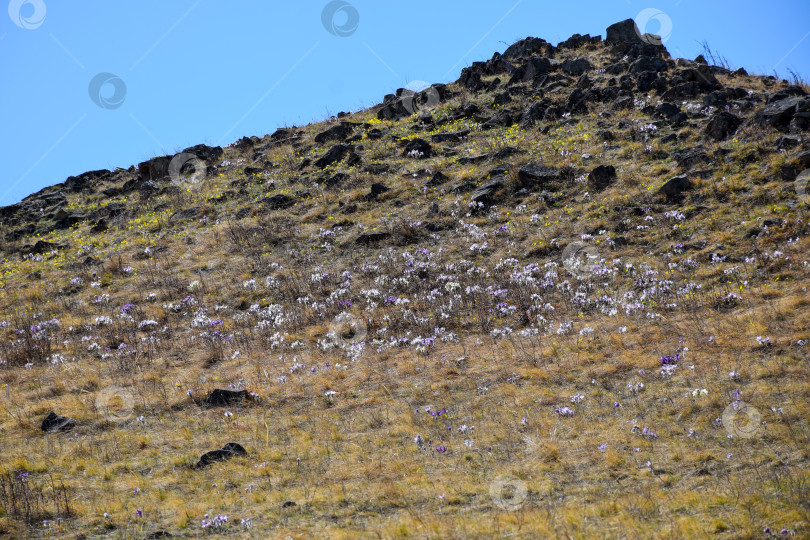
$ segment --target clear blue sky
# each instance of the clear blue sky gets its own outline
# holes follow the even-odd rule
[[[410,0],[406,2],[359,0],[332,5],[335,16],[323,18],[328,1],[212,0],[74,0],[4,0],[9,10],[0,10],[0,125],[0,205],[11,204],[36,191],[84,171],[130,165],[200,143],[225,145],[245,135],[265,135],[284,125],[300,124],[379,103],[384,95],[413,81],[448,82],[457,79],[461,68],[527,36],[541,37],[555,44],[575,33],[603,35],[608,24],[645,13],[653,14],[643,30],[653,33],[672,29],[665,44],[673,56],[693,59],[701,50],[700,42],[705,39],[736,67],[787,77],[789,67],[810,80],[810,0],[685,0],[503,1]],[[96,79],[95,103],[88,87]]]

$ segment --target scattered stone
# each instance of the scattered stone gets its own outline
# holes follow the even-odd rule
[[[794,136],[787,135],[783,136],[780,136],[776,141],[775,145],[777,150],[784,150],[791,149],[797,146],[801,145],[802,140],[800,136]]]
[[[337,144],[332,147],[320,158],[314,162],[315,168],[322,169],[336,162],[342,161],[351,150],[351,146],[344,144]]]
[[[226,406],[237,404],[249,399],[249,396],[247,390],[236,391],[225,389],[215,389],[209,394],[203,402],[203,405],[207,407]]]
[[[421,138],[416,138],[408,141],[403,152],[403,156],[416,158],[417,159],[424,159],[429,158],[432,154],[432,149],[429,143]]]
[[[76,426],[76,421],[70,417],[58,416],[55,412],[51,411],[46,416],[41,425],[42,432],[46,432],[69,431]]]
[[[471,198],[473,202],[481,203],[488,206],[495,202],[495,198],[494,196],[497,190],[504,186],[504,182],[505,178],[500,176],[491,179],[480,186],[472,193]]]
[[[367,200],[371,200],[375,199],[380,195],[391,190],[381,183],[375,183],[372,183],[370,191],[364,198]]]
[[[452,142],[461,142],[463,138],[468,136],[471,130],[463,130],[458,132],[446,133],[435,133],[431,135],[431,140],[433,143]]]
[[[778,100],[770,103],[756,113],[754,118],[762,125],[768,125],[781,131],[786,131],[788,128],[792,119],[799,109],[806,110],[810,104],[810,100],[797,96],[793,96]]]
[[[281,504],[282,509],[286,509],[295,507],[298,505],[294,501],[288,500]]]
[[[246,456],[247,452],[242,446],[237,443],[230,442],[223,446],[223,448],[219,450],[210,451],[202,455],[195,468],[199,469],[207,466],[213,463],[230,459],[239,456]]]
[[[591,63],[585,58],[578,58],[564,61],[561,66],[562,71],[568,75],[573,76],[580,76],[592,68]]]
[[[364,245],[372,245],[382,241],[390,238],[391,234],[387,232],[373,232],[371,233],[364,233],[358,236],[355,241],[357,244]]]
[[[169,222],[175,222],[182,221],[190,219],[196,219],[202,213],[202,209],[198,207],[194,207],[174,212],[170,217]]]
[[[284,209],[288,208],[294,205],[296,201],[293,197],[287,195],[281,194],[269,196],[261,200],[260,202],[266,204],[270,210]]]
[[[182,153],[192,154],[197,158],[203,161],[208,165],[216,164],[223,154],[224,152],[222,148],[218,146],[214,147],[208,146],[204,144],[199,144],[185,149]],[[182,169],[181,172],[185,172]]]
[[[672,156],[680,168],[689,169],[701,163],[707,163],[711,161],[704,148],[702,147],[694,147],[675,151]]]
[[[599,165],[588,174],[588,183],[589,187],[597,191],[603,190],[616,181],[616,171],[614,166],[610,165]]]
[[[451,179],[438,170],[432,177],[425,185],[430,188],[437,187],[445,183]]]
[[[340,124],[326,130],[320,133],[313,138],[316,143],[323,143],[329,141],[344,141],[353,133],[353,129],[350,125]]]
[[[471,156],[465,156],[457,159],[457,163],[463,165],[479,163],[485,161],[490,158],[490,154],[478,154]]]
[[[542,188],[560,179],[560,171],[553,167],[536,164],[527,164],[518,170],[518,176],[521,187],[538,187]]]
[[[659,193],[664,195],[668,203],[678,203],[683,200],[685,192],[693,188],[693,184],[685,174],[671,178],[660,188]]]
[[[735,133],[742,122],[740,118],[726,111],[720,111],[713,115],[707,124],[705,132],[711,138],[717,141],[723,140]]]

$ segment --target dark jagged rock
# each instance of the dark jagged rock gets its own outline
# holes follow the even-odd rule
[[[240,456],[247,456],[247,452],[242,446],[237,443],[230,442],[224,445],[222,449],[208,452],[202,455],[200,459],[194,467],[198,469],[205,467],[213,463],[226,460]]]
[[[364,198],[365,200],[369,201],[375,199],[384,193],[390,191],[390,188],[381,183],[374,182],[371,186],[370,191]]]
[[[112,172],[108,170],[104,169],[103,170],[89,171],[76,176],[70,176],[63,184],[65,188],[71,192],[77,193],[81,192],[88,193],[92,192],[93,186],[100,181],[105,180],[109,180],[112,176]]]
[[[346,155],[351,151],[351,146],[343,144],[336,144],[327,151],[322,157],[315,161],[314,166],[319,169],[322,169],[336,162],[343,160]]]
[[[486,206],[493,204],[495,201],[495,194],[500,188],[504,186],[505,177],[499,176],[489,180],[480,186],[472,193],[471,198],[473,202],[484,204]]]
[[[685,192],[693,188],[693,184],[685,174],[671,178],[660,188],[659,193],[665,196],[668,203],[678,203],[683,200]]]
[[[776,140],[775,144],[776,150],[785,150],[793,148],[801,145],[802,141],[801,137],[797,136],[784,135],[786,136],[781,136]]]
[[[55,412],[51,411],[46,416],[41,425],[41,431],[46,432],[69,431],[76,427],[76,421],[70,417],[58,416]]]
[[[606,188],[616,181],[616,171],[614,166],[610,165],[599,165],[588,174],[588,183],[589,187],[595,190],[600,191]]]
[[[706,126],[705,133],[711,138],[717,141],[723,140],[729,136],[735,133],[742,122],[740,118],[726,111],[720,111],[712,116]]]
[[[641,56],[630,65],[629,70],[630,74],[635,74],[645,72],[663,72],[668,70],[669,66],[667,61],[659,57]]]
[[[340,124],[332,127],[320,133],[314,137],[314,141],[319,144],[330,141],[344,141],[353,134],[353,129],[351,125]]]
[[[260,202],[266,205],[270,210],[284,209],[288,208],[294,205],[296,201],[293,197],[283,194],[278,194],[269,196],[261,200]]]
[[[417,159],[424,159],[429,158],[432,154],[432,148],[428,142],[420,138],[416,138],[408,141],[403,151],[402,155],[408,157],[413,157]]]
[[[190,154],[210,165],[215,164],[220,159],[224,152],[224,151],[220,146],[213,147],[203,144],[199,144],[185,149],[182,153]]]
[[[356,238],[355,243],[362,245],[372,245],[388,239],[391,237],[391,234],[387,232],[372,232],[370,233],[365,233],[360,235]]]
[[[655,115],[661,118],[671,119],[676,115],[681,112],[680,107],[673,103],[665,102],[660,104],[655,107]]]
[[[541,75],[548,73],[552,68],[552,63],[549,58],[541,57],[531,57],[524,64],[512,72],[509,82],[510,85],[516,83],[532,80]]]
[[[462,130],[457,132],[443,133],[433,133],[431,136],[431,142],[435,143],[450,142],[461,142],[463,138],[468,136],[470,134],[470,130]]]
[[[707,163],[711,161],[704,148],[699,146],[675,151],[672,156],[680,168],[689,169],[701,163]]]
[[[473,164],[485,161],[491,157],[490,154],[478,154],[471,156],[465,156],[457,159],[457,163],[463,165]]]
[[[810,149],[790,156],[780,170],[782,179],[785,181],[794,181],[800,173],[806,169],[810,168]]]
[[[172,214],[169,219],[170,222],[178,222],[187,220],[191,219],[195,219],[201,215],[202,209],[198,207],[192,207],[194,208],[189,208],[178,211]]]
[[[544,188],[549,184],[555,182],[560,179],[560,173],[559,169],[553,167],[536,164],[527,164],[517,171],[521,187],[533,188],[535,187]]]
[[[516,60],[534,56],[544,56],[553,57],[555,52],[555,47],[543,39],[534,37],[528,37],[509,46],[503,54],[504,57],[511,60]]]
[[[437,171],[432,177],[425,185],[432,188],[444,184],[451,179],[445,175],[441,171]]]
[[[226,406],[239,403],[249,399],[249,396],[247,390],[236,391],[225,389],[215,389],[209,394],[203,402],[204,405],[208,407],[221,406]]]
[[[761,125],[768,125],[778,130],[783,131],[787,130],[793,117],[799,112],[804,112],[810,109],[810,99],[796,96],[792,97],[786,97],[770,103],[756,113],[754,117],[757,122]]]
[[[171,162],[172,156],[160,156],[138,164],[138,172],[145,178],[153,180],[161,180],[169,176],[169,167]]]
[[[378,175],[383,174],[390,171],[391,169],[390,165],[386,164],[380,164],[374,163],[376,164],[369,164],[365,166],[363,170],[371,174]]]
[[[557,45],[557,49],[576,49],[583,46],[591,44],[596,44],[601,42],[601,36],[596,36],[592,37],[588,34],[582,35],[575,33],[571,37]]]
[[[561,66],[562,71],[568,75],[577,77],[592,69],[591,63],[585,58],[578,58],[564,61]]]

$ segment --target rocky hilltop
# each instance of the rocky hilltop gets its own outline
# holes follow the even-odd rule
[[[808,459],[810,297],[807,293],[810,99],[807,86],[670,55],[656,35],[641,34],[632,19],[608,26],[604,37],[577,34],[556,45],[532,36],[463,69],[457,81],[387,94],[377,106],[216,148],[202,144],[121,169],[85,172],[0,209],[0,412],[0,535],[196,536],[203,529],[264,536],[571,537],[749,537],[809,534]]]

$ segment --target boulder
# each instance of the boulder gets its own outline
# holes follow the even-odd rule
[[[740,118],[735,115],[725,111],[721,111],[714,114],[707,123],[705,131],[706,135],[715,140],[720,141],[735,133],[742,122]]]
[[[336,162],[343,160],[346,155],[351,151],[351,146],[344,144],[337,144],[332,147],[320,158],[314,162],[315,168],[322,169]]]
[[[495,202],[495,194],[497,190],[504,186],[505,177],[499,176],[491,179],[475,189],[471,196],[471,200],[474,202],[481,203],[488,206]]]
[[[660,189],[658,193],[664,195],[668,203],[678,203],[683,200],[685,192],[693,188],[693,184],[686,175],[681,175],[672,178],[665,183]]]
[[[195,468],[199,469],[207,466],[213,463],[230,459],[234,457],[242,456],[246,456],[247,452],[240,444],[231,442],[224,445],[222,449],[208,452],[202,455]]]
[[[403,156],[409,157],[413,157],[417,159],[424,159],[429,158],[432,154],[432,148],[428,142],[420,138],[416,138],[408,141],[403,152]]]
[[[314,137],[314,141],[320,144],[329,141],[345,141],[353,132],[352,126],[344,124],[340,124],[332,127],[320,133]]]
[[[437,171],[432,177],[425,185],[426,187],[433,188],[443,184],[451,179],[445,175],[441,172]]]
[[[756,112],[754,117],[757,122],[762,125],[768,125],[781,131],[786,131],[792,119],[799,109],[807,109],[810,104],[810,99],[798,96],[793,97],[788,97],[774,101],[768,104],[762,109]]]
[[[295,198],[284,194],[278,194],[269,196],[261,200],[260,202],[265,204],[270,210],[284,209],[288,208],[294,205],[296,202]]]
[[[137,170],[142,177],[152,180],[160,180],[169,177],[169,166],[173,156],[160,156],[138,164]]]
[[[616,181],[616,171],[614,166],[610,165],[599,165],[588,174],[588,186],[592,189],[599,191],[603,190]]]
[[[203,402],[204,405],[208,407],[221,406],[227,406],[240,403],[250,398],[246,390],[236,391],[224,389],[215,389],[209,394]]]
[[[204,144],[199,144],[185,149],[182,153],[190,154],[203,161],[208,165],[212,165],[218,162],[224,152],[222,148],[218,146],[214,147],[208,146]]]
[[[704,148],[700,146],[675,151],[672,156],[680,168],[689,169],[701,163],[707,163],[711,161]]]
[[[521,187],[537,187],[544,188],[549,184],[557,181],[560,177],[560,173],[558,169],[553,167],[536,164],[528,164],[519,169],[518,176]]]
[[[528,37],[509,46],[503,54],[503,57],[512,60],[522,59],[534,56],[545,56],[554,57],[555,47],[543,39],[532,37]]]
[[[564,61],[561,66],[562,71],[568,75],[577,77],[592,69],[591,63],[585,58],[578,58]]]
[[[51,411],[46,416],[41,425],[42,431],[48,433],[48,432],[69,431],[76,426],[76,421],[70,417],[58,416],[55,412]]]

